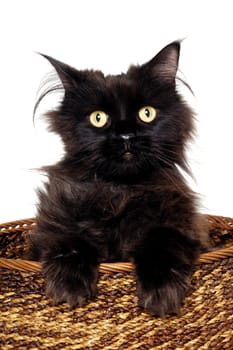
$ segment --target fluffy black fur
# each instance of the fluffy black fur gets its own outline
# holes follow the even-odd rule
[[[54,67],[64,88],[64,98],[59,108],[47,114],[50,130],[60,135],[65,145],[65,155],[59,163],[44,168],[48,178],[45,188],[39,192],[39,201],[36,228],[31,232],[29,253],[31,258],[41,261],[47,287],[47,293],[56,303],[67,301],[71,306],[82,305],[89,298],[95,296],[99,264],[104,261],[124,261],[129,260],[134,261],[139,304],[147,311],[160,316],[178,311],[186,292],[194,265],[205,239],[196,206],[196,198],[185,182],[177,166],[187,171],[185,156],[185,146],[193,132],[193,113],[176,90],[176,77],[179,57],[180,43],[174,42],[164,48],[150,61],[143,65],[130,67],[126,74],[106,76],[100,71],[79,71],[48,56],[44,56]],[[90,113],[97,110],[104,111],[109,117],[107,124],[101,128],[93,127],[89,120]],[[153,106],[157,113],[155,120],[150,123],[139,121],[138,112],[144,106]],[[39,101],[50,91],[46,91]],[[51,91],[58,87],[51,87]]]

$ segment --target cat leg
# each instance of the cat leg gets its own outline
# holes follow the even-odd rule
[[[40,231],[36,231],[31,233],[29,240],[30,246],[30,258],[39,258],[42,264],[42,272],[45,279],[46,289],[47,295],[51,298],[55,304],[66,302],[72,307],[77,306],[75,305],[82,306],[90,298],[96,295],[97,289],[98,267],[98,256],[96,247],[95,247],[81,238],[65,236],[65,231],[61,236],[48,233],[45,234]],[[37,253],[33,256],[34,251]]]
[[[178,231],[174,229],[166,227],[156,227],[149,230],[144,239],[140,242],[139,246],[135,249],[134,259],[137,283],[137,292],[139,300],[139,304],[148,312],[162,317],[168,314],[178,313],[179,310],[190,282],[190,277],[193,270],[194,264],[199,254],[200,247],[198,242],[190,238],[185,236]]]
[[[48,296],[52,298],[55,304],[62,302],[67,302],[71,307],[84,305],[87,299],[94,297],[96,295],[97,289],[98,266],[96,256],[96,252],[89,246],[83,242],[78,242],[78,248],[73,250],[66,254],[62,253],[54,257],[50,258],[49,256],[42,261],[42,270],[46,280],[46,291]]]
[[[83,305],[87,300],[96,294],[97,286],[98,268],[100,257],[101,232],[98,232],[92,221],[91,215],[86,215],[87,205],[83,204],[85,191],[85,186],[82,186],[82,192],[79,185],[61,177],[52,177],[45,185],[45,189],[39,192],[39,200],[38,211],[36,221],[36,226],[29,235],[29,241],[28,258],[41,261],[42,271],[45,280],[47,295],[53,299],[54,303],[67,302],[73,307],[76,305]]]

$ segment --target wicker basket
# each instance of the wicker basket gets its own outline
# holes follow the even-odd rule
[[[222,217],[205,215],[210,224],[210,238],[214,247],[213,251],[201,255],[180,315],[167,317],[164,319],[156,318],[143,312],[137,304],[133,267],[130,263],[101,264],[100,268],[99,291],[97,298],[84,307],[71,310],[66,303],[55,307],[47,298],[44,293],[44,282],[40,272],[40,263],[27,261],[22,258],[25,247],[25,240],[27,233],[35,224],[35,219],[30,219],[0,224],[0,312],[0,348],[4,350],[9,349],[77,349],[89,350],[106,349],[112,350],[117,349],[166,349],[214,349],[233,349],[233,293],[232,289],[233,275],[233,219]]]

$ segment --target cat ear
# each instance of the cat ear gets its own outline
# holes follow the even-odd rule
[[[78,83],[80,79],[79,71],[74,68],[47,55],[39,53],[42,56],[48,60],[55,69],[62,83],[65,90],[69,89],[70,88],[77,87]]]
[[[160,78],[166,81],[171,83],[175,81],[175,79],[178,67],[180,50],[180,42],[177,41],[170,44],[165,47],[151,60],[142,66],[142,69],[146,71],[146,73],[155,78]]]

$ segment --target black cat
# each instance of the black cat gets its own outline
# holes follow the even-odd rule
[[[39,201],[36,227],[30,235],[30,257],[41,262],[49,296],[57,303],[65,301],[72,306],[84,304],[88,298],[95,296],[98,273],[98,265],[104,261],[133,261],[135,268],[139,304],[147,311],[160,316],[178,311],[186,292],[195,262],[205,241],[205,235],[197,208],[196,196],[188,187],[179,171],[179,167],[186,171],[185,147],[193,132],[193,113],[176,90],[176,75],[178,66],[180,43],[174,42],[167,46],[146,64],[130,67],[126,74],[105,76],[102,72],[89,70],[79,71],[48,56],[44,56],[54,67],[64,88],[64,98],[58,110],[47,113],[50,130],[61,135],[65,148],[65,155],[59,163],[44,168],[48,178],[45,188],[39,192]],[[36,107],[47,93],[59,87],[52,87],[39,98]]]

